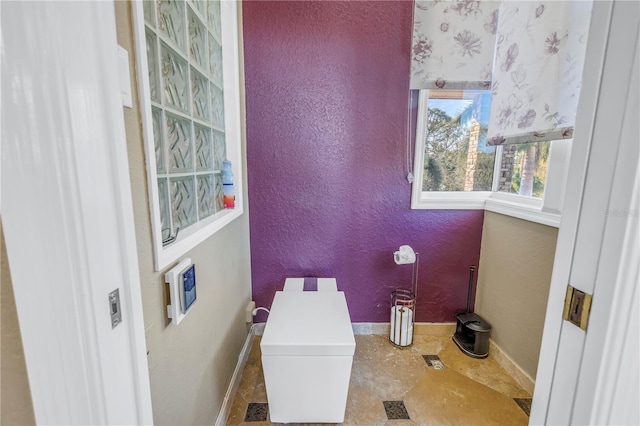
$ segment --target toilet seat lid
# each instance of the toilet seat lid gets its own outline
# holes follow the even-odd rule
[[[355,341],[345,297],[343,292],[313,292],[309,291],[293,292],[283,292],[278,291],[275,296],[262,338],[261,345],[262,355],[297,356],[353,356],[355,349]]]

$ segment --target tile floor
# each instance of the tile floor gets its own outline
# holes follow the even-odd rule
[[[377,335],[357,335],[344,425],[527,425],[531,396],[516,383],[497,363],[490,355],[485,359],[473,359],[463,354],[452,341],[450,336],[414,335],[414,346],[400,350],[389,343],[387,336]],[[260,338],[256,336],[230,411],[227,425],[260,425],[269,424],[267,398],[261,365]],[[423,355],[437,355],[445,369],[436,369],[435,357]]]

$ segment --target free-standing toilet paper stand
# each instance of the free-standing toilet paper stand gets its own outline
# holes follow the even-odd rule
[[[403,348],[411,346],[413,342],[413,329],[415,317],[417,298],[417,291],[419,256],[409,245],[401,245],[398,251],[394,252],[394,260],[397,265],[412,264],[411,290],[401,289],[394,290],[391,294],[390,331],[389,338],[390,342],[396,347]]]

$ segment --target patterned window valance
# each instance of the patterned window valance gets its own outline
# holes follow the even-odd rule
[[[524,143],[572,138],[581,83],[592,4],[592,0],[541,1],[504,0],[500,1],[446,0],[423,1],[415,0],[410,89],[492,89],[492,99],[487,138],[489,145]]]
[[[411,80],[410,89],[487,89],[491,87],[493,62],[500,1],[441,0],[431,1],[415,0],[414,14]]]
[[[492,102],[488,132],[488,144],[493,145],[534,142],[572,138],[582,76],[591,11],[591,1],[553,1],[541,2],[505,0],[501,5],[498,24],[496,55],[493,71]]]

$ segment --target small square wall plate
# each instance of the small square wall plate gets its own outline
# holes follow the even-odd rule
[[[172,319],[173,324],[178,325],[190,310],[196,300],[196,285],[195,268],[189,257],[178,263],[177,265],[165,274],[165,282],[169,284],[171,304],[167,306],[167,316]]]

